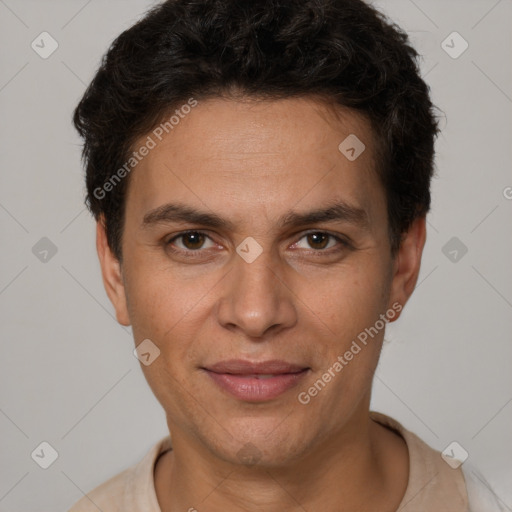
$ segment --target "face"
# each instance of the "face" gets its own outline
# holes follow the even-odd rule
[[[264,102],[215,99],[201,102],[151,150],[130,175],[122,248],[122,266],[109,251],[101,222],[98,226],[98,247],[105,285],[121,323],[132,325],[136,345],[149,338],[161,353],[150,365],[141,365],[148,383],[165,410],[174,443],[188,444],[204,454],[238,464],[250,461],[274,467],[308,456],[356,432],[368,411],[371,383],[381,348],[385,315],[395,320],[415,285],[424,238],[424,221],[419,219],[411,229],[395,259],[391,258],[384,190],[375,173],[372,133],[367,121],[350,111],[340,111],[338,116],[322,104],[311,99],[290,99]],[[337,148],[352,133],[366,146],[357,158]]]

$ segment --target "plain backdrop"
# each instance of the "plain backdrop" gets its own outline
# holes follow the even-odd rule
[[[131,330],[118,325],[102,285],[95,249],[95,224],[84,206],[84,189],[79,140],[71,125],[72,112],[111,41],[154,3],[146,0],[0,0],[0,39],[2,51],[0,71],[0,224],[1,228],[0,297],[2,338],[0,364],[0,510],[13,512],[64,511],[89,490],[125,468],[139,461],[154,443],[167,434],[164,412],[150,391],[133,352]],[[512,342],[512,236],[512,191],[511,156],[512,108],[512,0],[380,0],[375,3],[409,33],[422,58],[422,72],[431,87],[433,99],[444,114],[437,149],[437,175],[433,185],[433,203],[419,284],[400,321],[390,326],[375,381],[372,409],[391,415],[439,451],[455,440],[470,454],[467,461],[480,469],[499,497],[512,511]],[[47,31],[59,47],[45,60],[31,47]],[[55,448],[59,458],[46,470],[35,463],[43,441]],[[54,43],[45,35],[45,52]]]

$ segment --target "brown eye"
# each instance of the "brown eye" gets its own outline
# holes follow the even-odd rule
[[[316,252],[320,254],[332,254],[333,252],[342,251],[348,248],[349,244],[341,238],[327,232],[316,231],[312,231],[305,234],[294,245],[294,249],[305,249],[312,253]]]
[[[319,233],[311,233],[307,235],[307,239],[308,243],[312,248],[317,249],[325,249],[328,243],[331,236],[326,233],[317,232]]]
[[[167,242],[168,245],[172,245],[176,246],[180,250],[187,251],[196,251],[205,248],[204,246],[206,241],[209,240],[209,237],[203,233],[195,231],[189,231],[176,236]]]
[[[199,249],[203,245],[205,237],[200,233],[195,232],[191,232],[186,234],[182,236],[183,241],[183,245],[188,249]]]

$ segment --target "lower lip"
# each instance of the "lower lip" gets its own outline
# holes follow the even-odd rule
[[[261,402],[270,400],[276,398],[288,390],[297,385],[300,380],[304,378],[308,370],[304,370],[300,372],[276,375],[272,377],[261,379],[239,375],[215,373],[207,370],[207,373],[219,387],[228,392],[235,397],[241,400],[252,402]]]

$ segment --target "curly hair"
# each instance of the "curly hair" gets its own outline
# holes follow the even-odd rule
[[[104,217],[108,243],[115,256],[121,261],[121,244],[128,177],[122,180],[106,194],[95,194],[129,158],[135,142],[156,127],[175,108],[194,98],[199,100],[217,97],[233,97],[233,91],[262,100],[317,96],[332,104],[352,109],[369,119],[376,142],[377,175],[386,194],[391,251],[395,255],[403,235],[417,217],[425,215],[430,208],[430,183],[433,173],[434,147],[438,126],[427,85],[420,76],[417,53],[404,32],[376,9],[361,0],[169,0],[151,9],[141,20],[116,38],[104,56],[96,74],[74,112],[74,125],[84,140],[83,159],[86,168],[87,206],[96,218]]]

